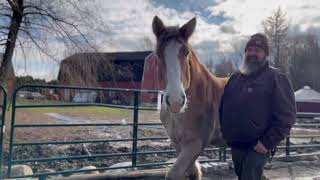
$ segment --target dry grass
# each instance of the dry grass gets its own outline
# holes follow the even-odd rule
[[[99,123],[103,124],[112,123],[133,123],[133,110],[122,109],[102,107],[77,107],[59,108],[53,107],[55,108],[45,108],[23,109],[17,109],[15,120],[15,124],[49,124],[64,123],[60,120],[49,116],[45,113],[55,113],[70,117],[74,117],[76,119],[82,119],[86,121],[82,123]],[[132,127],[127,127],[76,127],[71,127],[29,128],[15,128],[14,137],[15,142],[45,141],[59,141],[87,139],[85,140],[100,138],[106,136],[122,138],[118,136],[125,136],[130,137]],[[154,111],[139,111],[139,122],[159,122],[159,114]],[[5,145],[9,143],[10,124],[11,118],[11,112],[7,112]],[[102,130],[104,134],[99,134]]]

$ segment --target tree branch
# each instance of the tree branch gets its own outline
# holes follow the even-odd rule
[[[24,60],[25,64],[25,72],[26,70],[27,58],[26,54],[24,50],[23,44],[20,39],[21,38],[17,38],[18,41],[21,48]]]
[[[7,0],[7,1],[9,4],[12,10],[17,12],[21,15],[23,15],[22,8],[19,4],[22,4],[20,3],[24,0],[11,1],[13,0]]]
[[[1,17],[6,17],[11,18],[11,14],[3,13],[1,11],[0,16]]]
[[[52,59],[56,62],[58,62],[58,61],[55,57],[48,53],[47,52],[47,51],[43,49],[33,37],[29,31],[26,31],[22,29],[20,29],[21,31],[25,33],[36,46],[39,50],[47,56]]]
[[[49,10],[46,10],[37,6],[33,5],[26,5],[25,8],[32,8],[39,11],[40,12],[35,12],[29,11],[31,12],[26,12],[25,15],[31,15],[31,14],[35,15],[39,15],[45,18],[46,17],[50,18],[51,19],[55,22],[55,21],[58,23],[56,23],[60,28],[62,30],[68,35],[66,36],[70,36],[70,34],[65,32],[67,31],[57,22],[60,22],[69,26],[76,30],[76,31],[91,48],[96,49],[91,44],[86,37],[81,31],[76,24],[63,20],[63,19],[53,15],[55,13]],[[84,11],[80,11],[79,7],[74,4],[73,3],[68,1],[74,7],[76,7],[78,11],[82,12]]]
[[[39,8],[38,7],[29,5],[28,8],[32,8],[31,7],[44,12],[27,12],[23,15],[25,16],[30,15],[39,15],[41,16],[49,22],[47,18],[46,17],[50,18],[54,23],[55,21],[56,26],[59,27],[60,30],[64,32],[70,41],[74,44],[80,49],[81,49],[80,46],[77,45],[78,42],[74,41],[75,40],[71,38],[72,36],[60,23],[66,24],[67,25],[73,28],[92,49],[95,49],[95,47],[91,45],[91,44],[86,37],[81,31],[78,27],[78,26],[72,23],[68,22],[53,15],[49,12],[43,9]]]
[[[11,0],[7,0],[8,3],[13,10],[14,7],[15,6],[13,1]]]

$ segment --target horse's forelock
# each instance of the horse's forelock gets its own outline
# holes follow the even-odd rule
[[[169,26],[171,27],[167,27],[164,33],[159,36],[157,40],[157,52],[158,56],[162,57],[164,52],[164,50],[167,44],[172,41],[177,41],[181,43],[182,44],[186,44],[186,43],[182,35],[179,30],[179,26]]]

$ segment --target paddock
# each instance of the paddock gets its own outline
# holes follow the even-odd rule
[[[175,156],[175,152],[171,147],[165,132],[157,116],[158,112],[157,105],[144,105],[139,103],[139,95],[146,91],[136,90],[101,88],[90,88],[62,86],[32,85],[25,85],[16,89],[13,100],[9,107],[10,109],[6,116],[2,116],[2,128],[6,127],[5,136],[1,136],[4,143],[3,150],[1,175],[11,179],[31,178],[36,179],[81,179],[162,179]],[[316,170],[320,153],[320,130],[319,113],[299,113],[297,123],[291,134],[278,148],[276,155],[269,166],[269,176],[273,177],[273,173],[282,168],[288,168],[290,163],[308,162],[303,164],[300,168],[314,167]],[[126,91],[134,94],[135,101],[133,106],[125,106],[95,103],[80,103],[39,100],[33,102],[15,97],[17,92],[28,88],[54,90],[67,88],[72,89],[81,89],[93,91]],[[215,177],[233,178],[230,150],[217,147],[207,147],[200,160],[205,177],[209,179]],[[34,170],[32,174],[22,175],[12,174],[12,166],[26,164]],[[82,167],[95,162],[95,169],[81,169]],[[59,116],[51,116],[47,113],[54,113],[62,115],[66,118],[70,118],[75,121],[69,121]],[[129,162],[128,164],[116,167],[111,166],[122,162]],[[302,170],[298,170],[286,176],[296,176]],[[221,164],[227,165],[226,169],[219,169]],[[3,111],[6,106],[6,102],[2,101]],[[5,88],[0,95],[5,96]],[[147,93],[160,93],[157,91],[151,91]],[[85,174],[95,172],[100,174]],[[59,138],[60,134],[65,136]],[[97,134],[101,136],[93,136]]]

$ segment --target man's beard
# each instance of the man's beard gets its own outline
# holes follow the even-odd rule
[[[240,68],[240,72],[245,75],[250,75],[255,72],[262,68],[266,63],[267,61],[265,57],[263,60],[257,60],[257,56],[247,56],[244,61]]]

